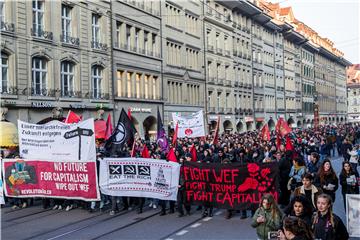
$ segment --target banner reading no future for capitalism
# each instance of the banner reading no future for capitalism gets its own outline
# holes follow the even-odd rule
[[[96,159],[95,139],[94,128],[94,119],[87,119],[87,120],[74,124],[67,124],[57,121],[53,121],[42,125],[29,123],[18,120],[19,149],[21,158],[28,159],[63,161],[72,161],[76,160],[85,161],[95,161]]]
[[[199,205],[207,205],[219,208],[243,210],[246,209],[254,209],[258,207],[262,196],[266,193],[271,193],[277,201],[278,195],[277,189],[278,167],[276,163],[256,164],[258,163],[249,163],[245,165],[235,163],[227,164],[212,163],[206,164],[194,162],[185,162],[182,172],[185,184],[185,197],[187,202]]]
[[[48,197],[55,198],[76,199],[90,201],[99,200],[99,190],[97,185],[96,166],[96,162],[61,162],[28,160],[18,159],[3,159],[2,164],[5,194],[9,197]]]
[[[139,158],[106,158],[101,161],[100,166],[100,189],[103,194],[114,196],[120,196],[143,197],[153,198],[165,200],[176,200],[178,188],[179,180],[180,165],[178,163],[170,162],[163,160]]]

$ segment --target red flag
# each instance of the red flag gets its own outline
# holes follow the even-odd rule
[[[291,132],[291,128],[288,125],[283,118],[279,118],[276,125],[276,130],[277,134],[279,134],[283,137],[287,135],[287,134]]]
[[[128,112],[127,113],[129,120],[132,120],[131,112],[130,108],[128,108]]]
[[[171,148],[168,153],[166,158],[168,158],[166,159],[172,162],[178,162],[174,151],[174,148]]]
[[[295,149],[292,142],[291,141],[290,137],[286,136],[286,142],[285,149],[288,151],[294,151]]]
[[[216,145],[218,142],[218,134],[219,130],[220,116],[218,116],[217,120],[217,124],[215,129],[215,133],[213,141],[213,143],[211,144]]]
[[[269,129],[268,124],[265,124],[261,130],[260,134],[260,138],[264,141],[270,141],[270,133]]]
[[[136,142],[134,138],[132,149],[130,156],[133,157],[135,156],[135,152],[136,152],[135,148]]]
[[[190,149],[190,152],[192,156],[192,161],[195,162],[197,161],[197,154],[195,145],[193,144]]]
[[[150,158],[150,154],[148,149],[146,145],[145,143],[141,154],[142,158]]]
[[[107,120],[106,123],[105,137],[105,141],[106,140],[110,138],[113,131],[113,128],[111,118],[111,114],[108,114]]]
[[[176,146],[177,141],[178,129],[178,123],[176,123],[176,126],[172,141],[172,144],[175,148]]]
[[[81,121],[82,119],[82,117],[78,115],[70,110],[69,110],[68,114],[65,120],[65,123],[77,123]]]

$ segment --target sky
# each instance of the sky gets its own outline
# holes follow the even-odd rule
[[[306,24],[317,32],[322,37],[328,38],[333,41],[336,48],[343,52],[346,59],[353,63],[360,63],[360,42],[359,38],[360,32],[360,20],[359,16],[360,12],[360,0],[270,0],[274,3],[280,3],[281,7],[291,6],[295,17]]]

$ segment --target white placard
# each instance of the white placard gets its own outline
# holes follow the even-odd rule
[[[50,160],[57,161],[74,161],[74,159],[88,162],[89,161],[96,161],[95,137],[94,128],[94,121],[92,118],[75,124],[67,124],[57,121],[53,121],[42,125],[29,123],[18,120],[18,128],[20,157],[26,159]]]
[[[165,200],[177,200],[177,195],[179,182],[180,166],[178,163],[170,162],[164,160],[140,158],[106,158],[100,161],[100,191],[104,194],[114,196],[123,196],[140,197],[153,198]]]
[[[356,194],[346,194],[346,213],[347,229],[350,237],[360,237],[360,195]]]
[[[203,116],[203,112],[202,110],[198,112],[197,112],[192,115],[184,117],[185,116],[180,116],[176,113],[172,113],[172,115],[174,126],[174,130],[176,127],[177,122],[178,124],[178,133],[177,137],[180,138],[189,137],[189,138],[206,136],[205,135],[204,120]]]

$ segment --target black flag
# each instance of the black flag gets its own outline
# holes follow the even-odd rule
[[[117,125],[112,134],[110,138],[106,141],[105,146],[107,152],[111,155],[115,154],[113,153],[121,152],[125,144],[131,145],[133,140],[134,140],[134,136],[136,132],[136,130],[134,126],[124,109],[122,109]]]

